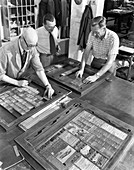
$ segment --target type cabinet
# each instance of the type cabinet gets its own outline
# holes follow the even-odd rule
[[[2,0],[2,21],[4,33],[4,39],[9,40],[13,37],[18,36],[21,32],[22,28],[31,26],[31,27],[35,28],[35,4],[34,0]]]

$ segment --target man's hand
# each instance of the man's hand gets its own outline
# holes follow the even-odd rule
[[[96,75],[96,74],[92,76],[88,76],[83,82],[85,84],[95,82],[98,78]]]
[[[26,80],[18,80],[17,86],[18,85],[20,87],[28,86],[29,82]]]
[[[78,77],[82,78],[83,74],[83,70],[80,70],[76,72],[76,77]]]
[[[46,89],[44,93],[45,96],[47,93],[48,98],[51,99],[53,94],[54,94],[54,89],[50,86],[52,85],[48,85],[47,84]]]
[[[59,45],[57,45],[56,50],[56,55],[58,56],[60,53],[61,49]]]

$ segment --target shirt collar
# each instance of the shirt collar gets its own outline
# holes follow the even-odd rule
[[[104,37],[102,39],[100,38],[101,41],[107,38],[108,35],[108,31],[106,27],[106,31]]]
[[[108,34],[108,29],[106,27],[106,32],[104,37],[102,37],[104,38],[99,40],[103,41],[102,40],[107,38]],[[92,37],[97,38],[95,36]],[[99,38],[98,37],[98,39],[99,39]]]
[[[104,38],[105,39],[106,39],[108,35],[108,31],[106,27],[106,32]]]
[[[105,39],[107,39],[108,33],[107,27],[106,29],[105,35],[101,40],[100,38],[101,41]]]

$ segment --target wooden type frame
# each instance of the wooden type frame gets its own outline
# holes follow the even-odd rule
[[[51,84],[55,90],[55,94],[51,100],[46,100],[46,98],[43,99],[44,104],[41,105],[37,107],[30,110],[30,111],[23,115],[21,115],[18,117],[15,116],[13,114],[13,113],[8,112],[5,108],[0,105],[1,112],[5,113],[4,114],[5,120],[3,117],[2,119],[0,114],[0,127],[1,125],[6,131],[7,132],[11,130],[20,123],[29,117],[33,115],[37,112],[38,112],[50,104],[57,100],[63,96],[70,94],[71,92],[70,90],[66,88],[62,88],[62,86],[58,85],[54,82],[51,79],[50,82]],[[6,119],[8,119],[8,114],[13,115],[13,116],[15,119],[11,120],[9,118],[10,122],[11,123],[6,122],[5,118]],[[11,89],[15,86],[10,86],[10,85],[6,87],[5,87],[2,92],[6,92],[6,91]],[[35,86],[33,87],[35,87],[40,90],[44,91],[44,89],[42,89],[39,85],[38,83],[38,85],[33,83],[30,84]]]
[[[112,127],[118,130],[122,133],[126,135],[125,137],[119,146],[119,147],[115,153],[106,162],[103,167],[102,167],[97,170],[106,170],[111,167],[112,164],[114,164],[115,160],[120,154],[121,152],[126,146],[128,142],[131,138],[132,134],[129,130],[124,128],[124,127],[119,125],[115,120],[111,121],[107,119],[108,115],[104,112],[85,102],[83,102],[78,99],[72,101],[67,105],[66,109],[61,108],[61,110],[57,112],[57,111],[52,114],[55,115],[53,118],[54,119],[44,120],[40,122],[34,127],[30,129],[25,132],[20,136],[15,139],[19,146],[23,149],[36,161],[45,169],[53,170],[57,170],[61,169],[63,170],[67,168],[65,163],[61,162],[63,163],[63,167],[59,168],[57,168],[58,164],[56,161],[56,165],[46,158],[48,153],[43,151],[44,147],[46,147],[48,142],[54,140],[54,137],[62,131],[61,129],[65,128],[70,123],[75,119],[77,120],[77,117],[84,114],[84,112],[88,112],[93,116],[92,118],[96,117],[98,119],[105,122],[109,127]],[[82,136],[84,133],[84,128],[82,131]],[[95,153],[99,152],[99,148],[97,151],[97,148]],[[44,156],[42,155],[42,151],[44,152]],[[96,149],[95,145],[92,148]],[[80,138],[80,143],[82,140],[82,138]],[[57,142],[58,146],[61,144]],[[106,131],[106,128],[104,128],[104,131]],[[76,144],[76,141],[72,142]],[[92,141],[93,144],[96,141]],[[77,150],[77,152],[75,153],[81,152]],[[63,137],[63,139],[67,137]],[[52,152],[53,156],[54,152]],[[55,148],[55,146],[52,147]],[[51,151],[51,146],[50,149]]]
[[[61,84],[69,88],[73,91],[74,91],[82,96],[86,94],[93,89],[100,85],[101,83],[110,78],[110,73],[108,72],[106,73],[97,80],[96,82],[92,83],[84,84],[82,83],[84,79],[90,75],[96,74],[95,73],[99,70],[89,67],[91,66],[86,65],[82,80],[79,77],[78,79],[76,78],[75,73],[79,70],[80,66],[80,62],[76,60],[69,58],[57,64],[46,67],[45,71],[46,71],[47,76],[51,78]],[[74,81],[76,81],[76,84],[73,84]]]

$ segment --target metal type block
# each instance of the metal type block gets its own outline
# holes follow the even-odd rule
[[[91,147],[85,144],[81,147],[80,152],[81,154],[85,156],[90,152],[88,151],[92,148]]]
[[[82,156],[81,156],[79,160],[76,162],[75,161],[75,165],[81,169],[82,170],[84,170],[88,168],[89,169],[97,169],[95,170],[99,169],[98,170],[100,169],[95,166],[97,165],[95,165],[87,159]]]
[[[93,141],[93,143],[91,143],[91,146],[94,148],[96,148],[94,149],[100,152],[102,148],[103,147],[99,144],[98,143],[97,141]]]
[[[72,166],[67,170],[79,170],[79,168],[74,165]]]
[[[100,158],[101,156],[101,154],[97,153],[92,157],[92,161],[96,164]]]
[[[81,141],[78,141],[74,147],[77,151],[80,151],[85,145],[86,144]]]
[[[70,133],[66,131],[62,133],[59,137],[60,138],[67,143],[73,147],[74,147],[74,146],[79,140],[79,139]]]
[[[7,131],[9,131],[25,120],[29,117],[35,114],[50,104],[51,104],[59,99],[63,98],[72,92],[66,88],[61,88],[63,87],[56,84],[56,83],[51,80],[50,81],[50,82],[55,90],[55,94],[51,100],[49,100],[49,101],[44,98],[43,97],[42,91],[44,91],[44,89],[38,85],[31,83],[31,86],[23,87],[7,86],[0,94],[0,114],[1,120],[0,125]]]
[[[34,126],[25,132],[15,140],[19,145],[21,147],[37,161],[44,169],[48,169],[53,170],[55,169],[60,170],[72,169],[87,170],[105,170],[109,169],[119,155],[126,146],[127,143],[131,138],[132,133],[126,129],[122,127],[119,128],[116,124],[116,122],[111,124],[110,125],[109,120],[104,119],[98,114],[101,112],[94,107],[78,99],[69,102],[67,108],[53,111],[53,115],[55,115],[54,119],[43,120],[38,122],[37,126]],[[81,124],[85,124],[92,123],[91,131],[88,131],[86,126],[81,126]],[[102,135],[98,136],[99,132]],[[104,111],[104,118],[106,113]],[[105,126],[108,129],[104,129]],[[119,137],[116,137],[118,133]],[[119,142],[122,141],[119,146]]]
[[[91,149],[90,149],[88,154],[86,156],[90,161],[95,154],[96,154],[96,150],[91,147]]]
[[[97,164],[97,166],[101,168],[105,166],[105,165],[108,161],[109,160],[105,157],[101,155],[102,156],[98,159]]]

